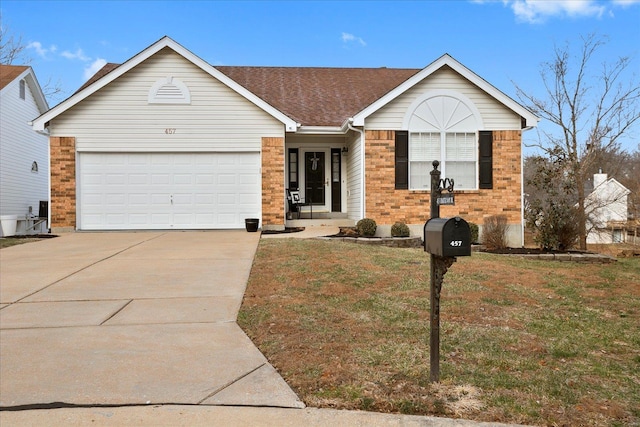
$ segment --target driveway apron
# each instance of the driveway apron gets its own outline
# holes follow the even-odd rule
[[[260,235],[237,230],[227,231],[88,233],[73,233],[39,242],[2,249],[0,256],[0,407],[17,409],[38,407],[159,404],[243,405],[299,408],[305,406],[238,326],[236,321]]]

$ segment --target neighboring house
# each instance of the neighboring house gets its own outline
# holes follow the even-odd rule
[[[613,178],[607,179],[607,174],[601,172],[594,175],[593,182],[594,190],[586,197],[585,204],[585,209],[589,214],[587,243],[596,244],[604,244],[625,242],[628,216],[628,195],[631,191],[625,187]]]
[[[212,66],[166,36],[121,65],[109,64],[75,94],[33,122],[34,130],[49,129],[52,161],[52,228],[74,230],[243,228],[245,218],[260,218],[263,229],[280,229],[300,223],[288,217],[287,189],[298,189],[306,204],[303,215],[317,221],[339,218],[351,224],[364,217],[373,218],[384,232],[397,220],[412,225],[415,233],[422,233],[422,226],[429,217],[429,185],[432,160],[441,161],[443,177],[456,179],[456,206],[442,206],[441,216],[459,215],[479,225],[487,215],[507,215],[514,245],[522,246],[522,131],[535,126],[539,118],[446,54],[423,69],[255,67]]]
[[[45,113],[48,109],[48,104],[32,69],[27,66],[0,65],[0,214],[3,218],[11,216],[18,216],[18,234],[23,234],[33,227],[33,221],[25,221],[31,217],[39,215],[40,201],[49,201],[49,176],[48,137],[40,133],[36,133],[29,124],[31,120]]]

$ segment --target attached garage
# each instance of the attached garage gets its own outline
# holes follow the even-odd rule
[[[78,200],[78,229],[87,230],[174,229],[227,229],[244,227],[244,219],[250,217],[261,218],[260,154],[256,152],[229,152],[225,153],[79,153]]]

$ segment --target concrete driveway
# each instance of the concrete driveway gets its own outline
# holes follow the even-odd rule
[[[236,320],[260,234],[234,230],[198,232],[75,233],[43,241],[2,249],[0,255],[0,407],[16,409],[34,407],[158,404],[244,405],[301,408],[303,404],[238,326]]]

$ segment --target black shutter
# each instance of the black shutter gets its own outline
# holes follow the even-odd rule
[[[288,185],[289,190],[299,190],[299,153],[297,148],[292,148],[288,150],[288,163],[289,170],[288,181]]]
[[[408,174],[408,131],[395,131],[395,189],[409,189]]]
[[[493,139],[492,131],[479,131],[479,189],[492,189],[493,187],[492,147]]]

